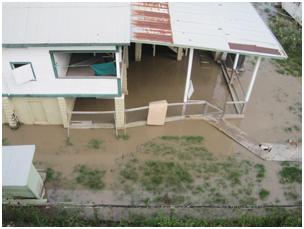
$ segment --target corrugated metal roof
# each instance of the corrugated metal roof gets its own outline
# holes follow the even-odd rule
[[[132,2],[131,5],[131,40],[135,42],[142,42],[163,43],[167,43],[171,44],[173,43],[171,27],[169,11],[168,7],[168,3],[146,2]]]
[[[215,3],[197,2],[182,3],[172,2],[168,3],[146,2],[134,2],[130,3],[3,3],[3,44],[103,44],[127,44],[131,41],[135,42],[167,45],[236,53],[258,55],[269,57],[285,58],[287,56],[283,49],[268,27],[264,23],[250,3]]]
[[[129,3],[3,3],[2,29],[3,35],[3,44],[74,44],[84,44],[88,43],[103,44],[118,44],[130,42],[130,8]]]
[[[258,55],[281,58],[286,56],[285,52],[268,27],[264,23],[258,14],[250,3],[180,3],[170,2],[169,7],[173,37],[173,43],[177,46],[192,47],[200,49],[214,50]]]

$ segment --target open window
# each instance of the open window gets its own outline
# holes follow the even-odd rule
[[[29,62],[11,62],[10,64],[12,69],[13,75],[17,84],[22,84],[27,82],[32,81],[36,79],[34,71],[31,63]]]
[[[100,52],[102,51],[94,52],[89,52],[83,51],[79,52],[75,51],[51,51],[50,53],[55,74],[57,78],[93,78],[97,79],[100,78],[107,78],[116,77],[116,73],[115,52]]]

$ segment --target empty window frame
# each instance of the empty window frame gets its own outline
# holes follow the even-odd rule
[[[67,79],[75,79],[73,78],[87,79],[116,78],[116,70],[115,55],[115,51],[50,51],[51,60],[56,78]]]
[[[34,81],[36,80],[36,76],[31,62],[10,62],[10,64],[12,71],[14,77],[17,84],[22,84],[30,81]]]

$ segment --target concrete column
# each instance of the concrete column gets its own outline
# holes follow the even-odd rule
[[[66,101],[64,97],[58,97],[57,99],[59,108],[61,115],[62,119],[62,123],[65,128],[67,128],[69,123],[68,114],[67,105]]]
[[[122,97],[115,97],[114,101],[115,103],[115,123],[116,129],[124,129],[125,127],[125,102],[124,95],[120,96]]]
[[[177,54],[177,61],[181,61],[183,56],[183,49],[184,48],[178,47]]]
[[[6,120],[8,120],[8,123],[10,127],[15,128],[17,127],[18,123],[16,119],[13,117],[15,117],[14,108],[12,101],[7,97],[3,97],[2,100],[2,105],[3,113],[5,116]]]
[[[135,61],[139,62],[140,60],[141,62],[142,50],[142,44],[140,43],[136,43],[135,46]]]

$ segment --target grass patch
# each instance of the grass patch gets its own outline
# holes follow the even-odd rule
[[[257,174],[256,176],[257,180],[257,181],[261,182],[261,181],[265,176],[265,174],[266,170],[264,165],[260,164],[256,164],[255,166]]]
[[[121,170],[120,175],[124,178],[128,180],[137,181],[139,176],[137,172],[137,170],[135,166],[133,166],[129,163]]]
[[[95,190],[99,190],[105,187],[105,185],[103,181],[102,180],[105,174],[105,171],[100,171],[102,170],[88,168],[87,166],[83,165],[79,165],[74,168],[74,171],[77,173],[76,180],[77,183],[82,185],[88,188]]]
[[[267,199],[270,193],[269,191],[263,188],[259,191],[259,196],[261,200],[263,200]]]
[[[102,140],[95,139],[91,139],[88,144],[88,147],[91,149],[99,149],[103,142]]]
[[[11,144],[10,143],[8,139],[7,138],[3,138],[2,141],[2,146],[6,146]]]
[[[122,135],[117,135],[117,139],[120,139],[127,140],[131,137],[127,134],[120,134]]]
[[[178,164],[173,162],[166,162],[149,160],[144,163],[142,175],[140,181],[143,186],[146,189],[150,191],[156,191],[163,190],[166,188],[177,191],[181,191],[184,187],[184,185],[188,184],[193,182],[193,179],[190,173]]]
[[[278,70],[284,74],[292,75],[297,77],[301,77],[302,63],[302,28],[294,20],[289,17],[285,17],[279,14],[271,18],[269,25],[273,32],[280,42],[284,48],[288,55],[288,59],[284,60],[276,60]]]
[[[160,139],[166,141],[181,141],[182,143],[189,144],[201,144],[203,142],[204,138],[205,137],[199,136],[161,136]]]
[[[280,172],[279,171],[280,179],[280,183],[301,183],[302,181],[302,170],[299,168],[294,166],[290,166],[289,162],[287,165],[286,163],[284,164],[282,163],[281,165],[283,166]]]
[[[52,182],[59,181],[61,177],[61,172],[55,171],[55,170],[51,168],[47,168],[46,173],[46,178],[45,182]]]
[[[245,214],[240,214],[240,217],[230,218],[225,217],[214,219],[207,219],[202,216],[200,219],[184,216],[186,217],[178,217],[173,213],[170,217],[160,213],[148,217],[139,215],[130,217],[127,221],[107,221],[100,219],[96,216],[92,218],[84,218],[83,212],[72,209],[66,209],[58,207],[48,206],[49,207],[15,206],[3,205],[2,213],[3,226],[8,226],[15,227],[19,226],[28,227],[48,227],[63,227],[84,226],[88,227],[117,226],[142,227],[146,226],[155,227],[207,227],[224,226],[237,227],[241,226],[264,227],[279,227],[283,226],[296,227],[302,227],[302,222],[301,209],[289,210],[272,211],[262,216],[252,216]]]
[[[287,200],[291,200],[296,201],[297,200],[299,196],[296,192],[288,191],[289,192],[284,192],[284,195]]]

